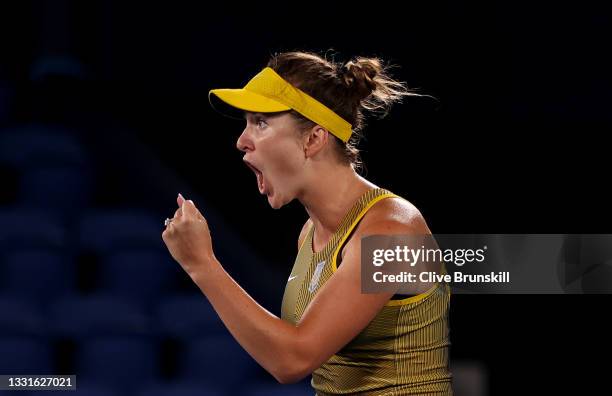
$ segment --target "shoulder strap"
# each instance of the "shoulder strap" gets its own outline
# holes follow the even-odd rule
[[[331,257],[332,261],[332,268],[334,272],[337,270],[337,266],[336,261],[338,254],[347,241],[352,234],[355,228],[370,208],[379,201],[386,198],[397,197],[397,195],[385,189],[378,188],[368,191],[357,203],[346,218],[346,224],[343,224],[338,233],[338,243],[334,244],[334,250]]]

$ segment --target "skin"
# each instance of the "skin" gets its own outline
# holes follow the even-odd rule
[[[296,325],[287,322],[269,312],[255,301],[234,281],[214,255],[210,233],[206,219],[191,200],[186,200],[179,194],[177,201],[178,207],[174,219],[162,234],[162,238],[174,258],[197,285],[210,302],[229,331],[253,358],[281,383],[297,382],[311,373],[356,336],[370,323],[394,293],[361,294],[360,241],[362,236],[376,234],[431,234],[419,210],[403,198],[387,198],[376,203],[365,215],[342,252],[342,264],[335,273],[320,289]],[[277,209],[296,199],[303,205],[309,217],[301,231],[297,245],[299,247],[310,225],[314,223],[313,249],[320,252],[338,227],[343,217],[361,195],[370,189],[378,187],[357,174],[350,165],[341,163],[334,151],[332,137],[326,129],[317,125],[302,135],[295,120],[289,113],[274,114],[246,113],[246,127],[237,141],[237,148],[244,153],[244,158],[262,172],[265,187],[264,192],[271,207]],[[424,292],[430,286],[415,283],[414,294]]]

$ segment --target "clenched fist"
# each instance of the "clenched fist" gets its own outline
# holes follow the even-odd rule
[[[206,220],[191,200],[185,200],[180,193],[176,201],[179,207],[176,211],[174,217],[162,234],[162,238],[172,256],[182,267],[186,271],[188,275],[192,276],[200,270],[205,270],[215,260],[209,228]]]

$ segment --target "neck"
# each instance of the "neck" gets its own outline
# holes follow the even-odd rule
[[[350,166],[334,164],[328,169],[319,169],[315,178],[313,178],[297,199],[302,203],[319,235],[324,238],[336,231],[345,215],[359,198],[368,190],[377,186],[358,175]]]

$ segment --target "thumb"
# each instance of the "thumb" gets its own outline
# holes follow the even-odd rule
[[[181,206],[182,215],[185,216],[189,217],[193,217],[197,211],[194,204],[192,200],[184,200],[182,205]]]

